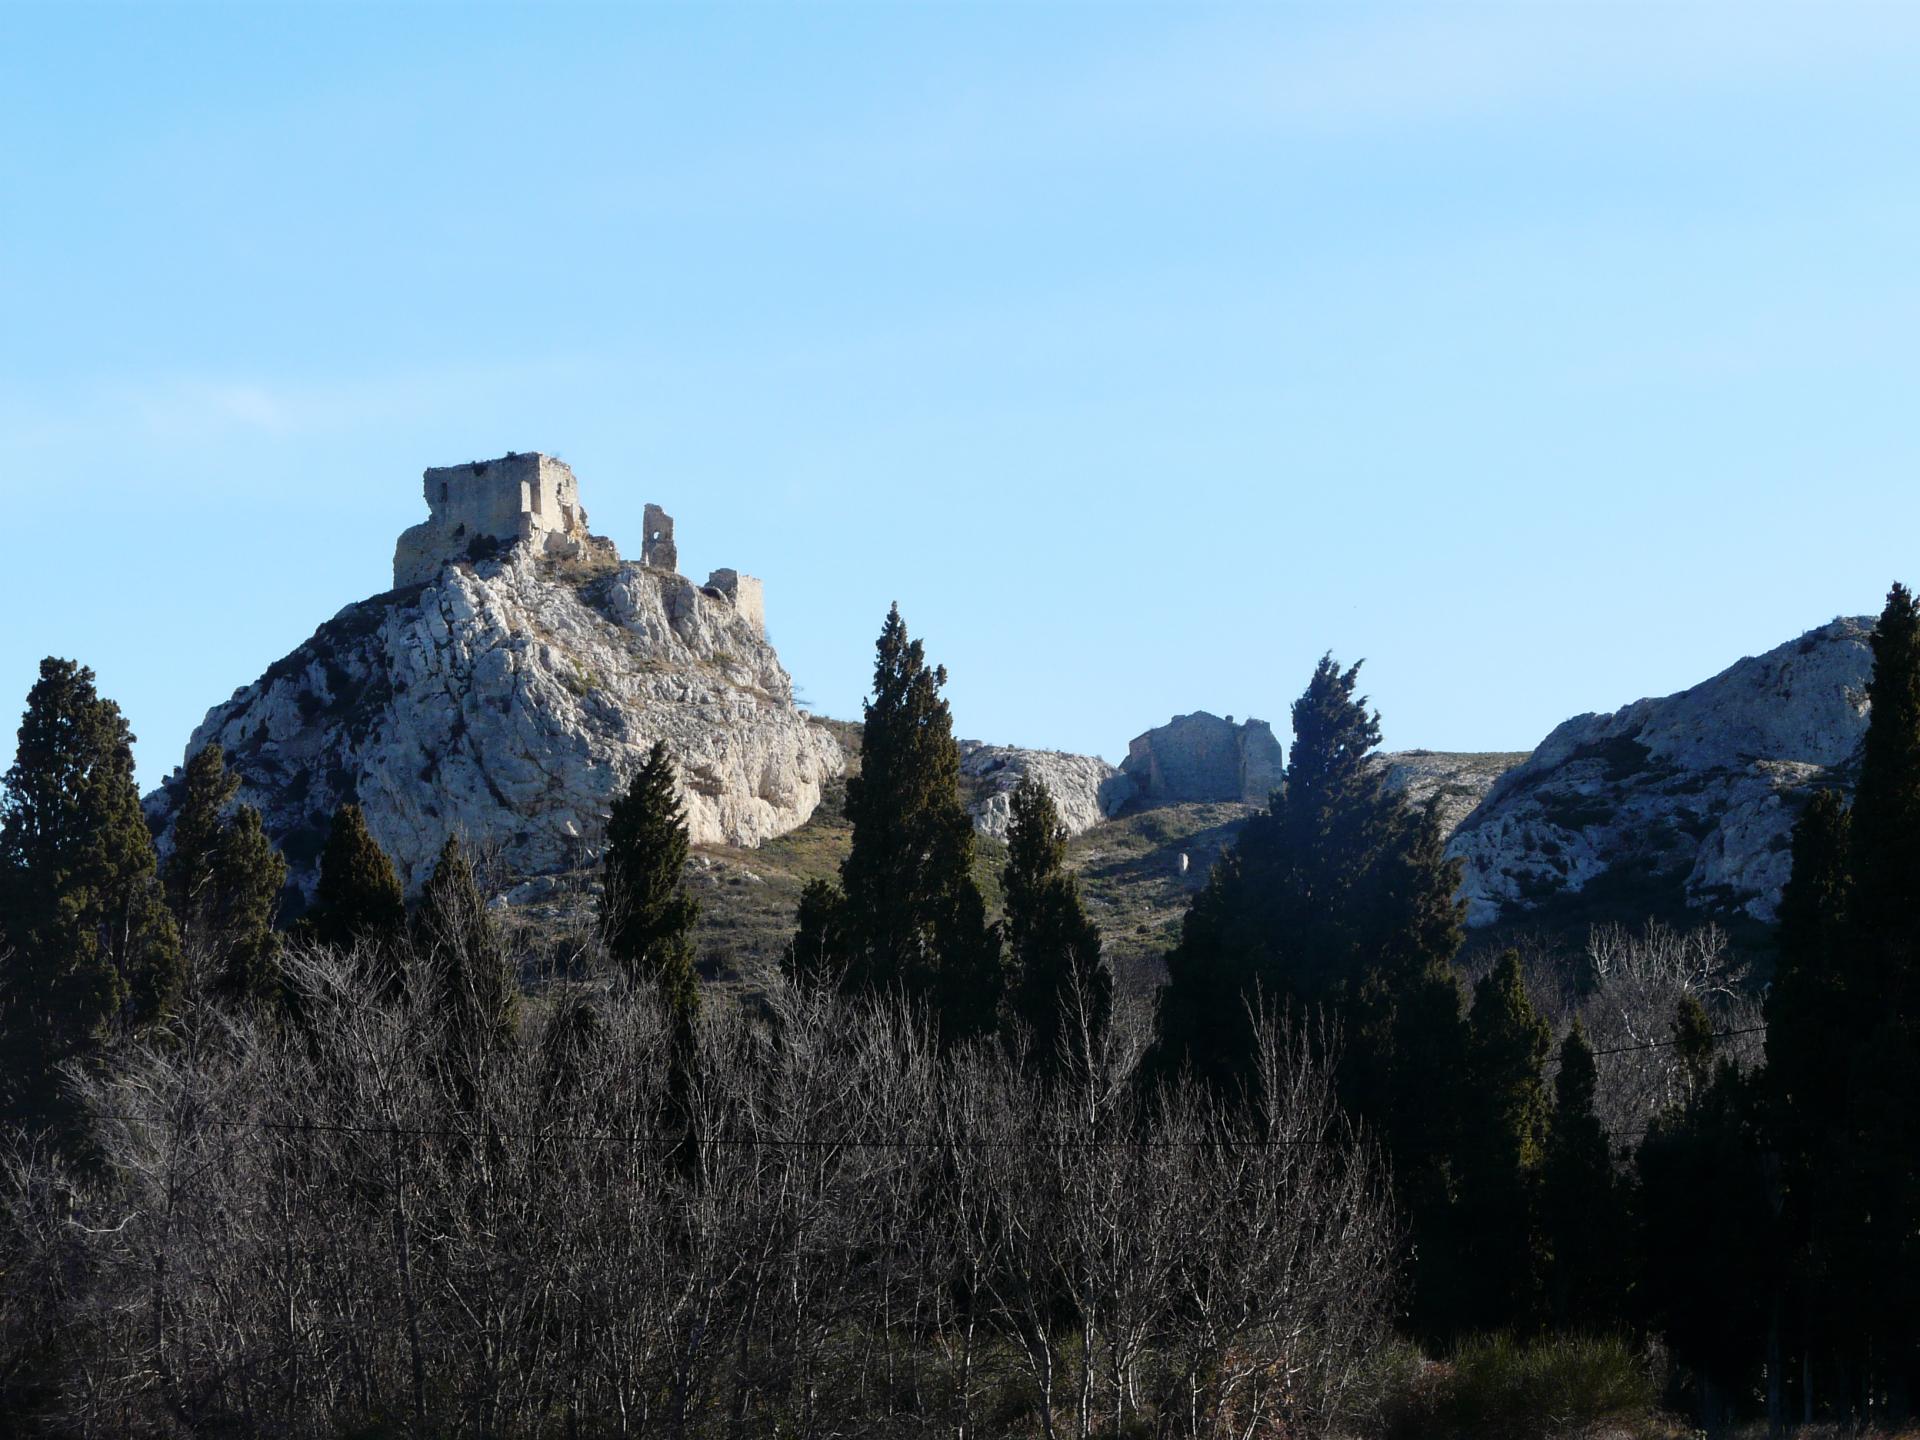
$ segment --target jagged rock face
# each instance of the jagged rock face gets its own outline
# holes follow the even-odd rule
[[[1120,811],[1138,792],[1133,780],[1099,757],[961,741],[961,769],[968,810],[978,832],[1004,840],[1010,827],[1012,794],[1026,775],[1033,775],[1048,788],[1068,835],[1079,835]]]
[[[1146,804],[1229,801],[1264,806],[1283,778],[1283,752],[1267,721],[1250,719],[1237,727],[1232,721],[1202,711],[1178,717],[1133,739],[1121,768],[1136,784]]]
[[[1726,908],[1771,922],[1790,868],[1791,827],[1811,783],[1845,783],[1866,727],[1871,620],[1842,618],[1758,657],[1747,657],[1707,682],[1670,697],[1642,700],[1609,715],[1578,716],[1555,729],[1524,764],[1504,774],[1456,834],[1448,849],[1466,863],[1462,890],[1472,924],[1485,925],[1563,892],[1581,892],[1607,876],[1636,875],[1679,886],[1689,904]]]
[[[1388,789],[1403,791],[1416,808],[1436,800],[1442,833],[1451,836],[1484,799],[1500,777],[1528,758],[1524,753],[1482,752],[1440,752],[1412,750],[1382,753]]]
[[[330,816],[341,803],[355,799],[411,889],[422,882],[448,836],[497,846],[514,877],[548,874],[586,863],[597,850],[610,804],[657,740],[664,740],[680,768],[690,833],[695,842],[752,846],[804,823],[846,760],[833,735],[793,706],[790,679],[756,628],[726,599],[679,576],[592,552],[581,562],[542,560],[523,542],[487,562],[447,565],[429,582],[347,607],[265,675],[210,712],[189,743],[189,753],[217,740],[289,860],[295,883],[310,892]],[[152,817],[164,827],[170,800],[164,786],[147,800]]]

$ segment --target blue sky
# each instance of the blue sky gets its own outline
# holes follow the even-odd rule
[[[857,715],[879,622],[894,599],[948,670],[961,734],[1119,756],[1133,733],[1194,707],[1277,722],[1323,650],[1360,658],[1393,747],[1525,749],[1565,716],[1679,688],[1920,576],[1920,6],[928,4],[27,6],[0,2],[0,607],[0,698],[9,724],[45,653],[83,659],[133,719],[146,784],[171,768],[198,717],[346,603],[386,587],[396,534],[422,516],[423,467],[537,448],[573,463],[596,528],[635,553],[646,500],[675,513],[688,574],[728,564],[766,577],[770,629],[804,696],[825,713]]]

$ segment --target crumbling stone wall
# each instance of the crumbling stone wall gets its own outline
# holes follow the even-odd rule
[[[756,577],[745,575],[729,567],[711,571],[706,587],[717,591],[732,602],[740,616],[752,625],[756,633],[765,638],[765,622],[763,582]]]
[[[1283,778],[1283,752],[1267,721],[1251,719],[1236,727],[1233,720],[1202,711],[1180,716],[1133,739],[1120,769],[1132,778],[1149,804],[1232,801],[1264,806]]]
[[[678,571],[677,552],[674,539],[674,521],[659,505],[647,503],[644,512],[644,532],[641,562],[648,567],[671,571]]]
[[[394,588],[431,580],[446,563],[475,555],[481,549],[532,539],[539,541],[544,553],[576,554],[587,537],[587,515],[579,500],[577,480],[569,467],[556,458],[535,452],[428,469],[423,474],[423,487],[431,518],[402,533],[395,550]]]

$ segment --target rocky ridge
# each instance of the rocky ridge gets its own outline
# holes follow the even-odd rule
[[[1525,752],[1441,752],[1417,749],[1382,753],[1379,758],[1386,769],[1386,785],[1391,789],[1403,791],[1416,808],[1436,802],[1442,833],[1451,836],[1483,800],[1502,775],[1529,758]]]
[[[963,796],[977,832],[1004,840],[1010,825],[1012,795],[1025,776],[1032,775],[1048,788],[1068,836],[1079,835],[1119,813],[1139,793],[1132,779],[1098,756],[960,741]]]
[[[1578,716],[1556,727],[1525,762],[1502,775],[1452,839],[1448,850],[1466,865],[1462,892],[1473,925],[1485,925],[1609,885],[1626,887],[1637,901],[1660,892],[1687,906],[1771,922],[1789,870],[1792,823],[1811,786],[1846,783],[1866,726],[1872,620],[1842,617],[1675,695],[1638,701],[1611,714]]]
[[[667,570],[624,562],[602,541],[575,559],[544,557],[523,542],[476,560],[446,563],[432,580],[348,606],[256,681],[211,710],[188,744],[188,754],[217,741],[290,864],[294,884],[309,892],[331,814],[344,802],[356,800],[410,889],[420,883],[449,835],[499,848],[503,869],[519,878],[574,870],[596,850],[610,803],[657,740],[665,741],[681,769],[690,833],[695,842],[752,847],[803,824],[846,759],[832,731],[794,706],[790,679],[756,625],[726,596]],[[172,801],[165,785],[147,798],[150,817],[164,834]]]

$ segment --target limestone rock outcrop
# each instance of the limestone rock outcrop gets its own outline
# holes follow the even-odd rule
[[[1504,773],[1450,841],[1449,851],[1466,862],[1462,889],[1472,924],[1483,925],[1600,884],[1664,887],[1690,904],[1771,921],[1789,871],[1791,827],[1811,785],[1847,783],[1867,721],[1866,685],[1871,673],[1870,620],[1841,618],[1673,696],[1641,700],[1611,714],[1578,716],[1557,727],[1524,763]]]
[[[1268,722],[1250,719],[1239,725],[1205,711],[1195,711],[1137,736],[1120,768],[1135,783],[1145,804],[1230,801],[1264,806],[1283,778],[1283,751]]]
[[[427,581],[348,606],[263,676],[211,710],[188,744],[188,754],[217,741],[288,859],[294,883],[310,893],[330,817],[341,803],[356,800],[410,889],[420,885],[448,836],[498,848],[505,868],[516,880],[575,868],[596,856],[609,806],[657,739],[665,741],[679,769],[692,840],[753,846],[805,823],[846,758],[832,733],[794,706],[791,682],[753,615],[743,615],[732,597],[661,569],[622,563],[604,540],[556,557],[536,534],[474,560],[442,561]],[[165,786],[147,798],[150,816],[164,833],[172,798]]]
[[[1386,768],[1386,786],[1404,792],[1416,808],[1436,800],[1442,833],[1451,836],[1477,807],[1504,773],[1526,760],[1525,753],[1481,752],[1443,752],[1413,750],[1382,753],[1380,759]]]
[[[1068,835],[1079,835],[1116,814],[1138,794],[1132,779],[1099,757],[961,741],[962,789],[977,832],[1005,840],[1011,820],[1012,793],[1029,773],[1048,788]]]

